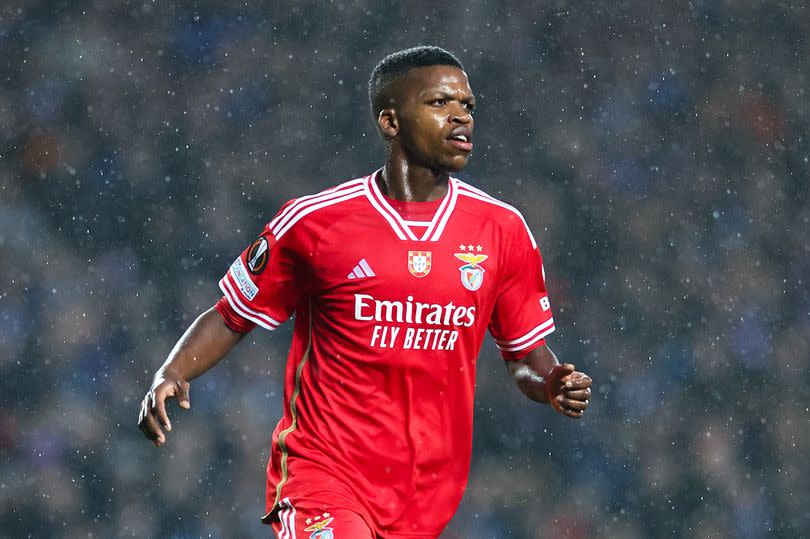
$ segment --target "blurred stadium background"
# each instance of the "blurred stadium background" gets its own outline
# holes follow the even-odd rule
[[[543,249],[558,329],[548,342],[560,357],[592,375],[596,391],[587,419],[572,422],[524,400],[512,385],[490,341],[480,355],[474,457],[467,494],[445,538],[624,537],[807,537],[810,529],[808,366],[810,354],[808,155],[808,70],[810,14],[804,2],[697,0],[686,2],[393,2],[191,2],[186,6],[143,0],[121,3],[6,0],[0,11],[0,538],[201,537],[268,537],[261,525],[268,440],[281,411],[279,382],[290,331],[254,331],[221,366],[192,383],[192,410],[171,409],[175,429],[161,450],[146,442],[136,426],[138,406],[154,371],[190,322],[218,298],[217,278],[285,200],[370,171],[381,163],[382,150],[367,110],[366,82],[373,65],[388,52],[417,44],[441,44],[461,57],[478,97],[476,153],[462,177],[520,208]]]

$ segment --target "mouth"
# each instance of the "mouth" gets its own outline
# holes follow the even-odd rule
[[[472,133],[470,129],[465,127],[454,129],[447,138],[451,145],[465,152],[469,152],[473,149],[472,138]]]

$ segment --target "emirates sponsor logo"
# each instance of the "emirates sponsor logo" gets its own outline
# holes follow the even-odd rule
[[[364,321],[393,322],[422,325],[439,326],[456,326],[471,327],[475,321],[476,306],[457,306],[452,301],[444,305],[423,303],[414,300],[413,296],[408,296],[406,301],[386,300],[377,300],[373,296],[364,294],[355,294],[355,305],[354,312],[356,320]]]
[[[437,351],[454,350],[459,337],[459,328],[471,327],[475,323],[476,306],[455,305],[452,301],[445,304],[422,303],[414,300],[413,296],[407,296],[406,301],[390,300],[379,300],[368,294],[355,294],[354,316],[357,321],[379,322],[373,326],[369,340],[369,347],[384,349],[415,350],[426,350]]]

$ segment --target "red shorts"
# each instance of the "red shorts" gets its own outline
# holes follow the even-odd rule
[[[276,517],[271,524],[279,539],[331,539],[335,538],[368,539],[375,539],[376,535],[362,516],[353,510],[330,505],[329,501],[324,499],[294,498],[286,497],[280,502]]]

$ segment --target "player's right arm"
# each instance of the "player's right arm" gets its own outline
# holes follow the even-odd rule
[[[227,355],[230,350],[241,340],[243,334],[230,329],[215,308],[211,308],[196,319],[178,341],[164,363],[155,373],[152,384],[141,404],[138,425],[148,440],[152,440],[158,448],[167,440],[163,429],[171,432],[171,425],[165,407],[166,399],[177,398],[180,406],[185,409],[190,408],[189,381],[206,372]]]
[[[145,436],[159,446],[166,442],[165,431],[171,431],[171,425],[165,409],[166,398],[177,398],[181,407],[189,409],[189,381],[207,371],[223,358],[243,336],[257,325],[272,331],[289,318],[307,289],[306,278],[309,261],[300,262],[302,257],[313,257],[315,236],[300,233],[295,225],[306,212],[299,211],[306,207],[306,196],[298,206],[293,200],[284,205],[274,219],[267,224],[260,236],[237,257],[219,283],[223,296],[217,304],[199,317],[179,340],[161,368],[155,374],[152,385],[142,402],[138,424]]]

